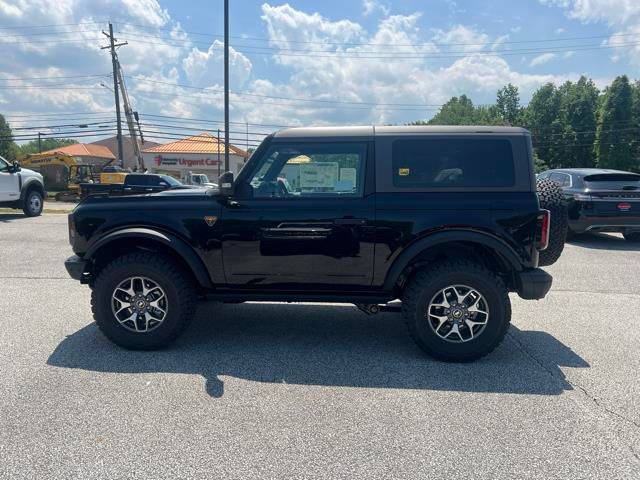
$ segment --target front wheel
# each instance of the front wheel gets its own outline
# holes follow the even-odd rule
[[[506,334],[511,318],[511,306],[506,287],[501,279],[492,272],[471,261],[454,261],[441,263],[420,271],[412,279],[406,289],[403,298],[402,312],[412,338],[425,352],[436,359],[452,362],[469,362],[480,358],[492,352],[501,342]]]
[[[187,273],[175,262],[167,256],[151,253],[131,253],[115,259],[101,270],[93,288],[91,301],[94,318],[100,330],[114,343],[125,348],[137,350],[151,350],[165,346],[178,337],[189,324],[194,314],[196,302],[194,287]]]
[[[30,190],[26,195],[24,201],[23,210],[24,214],[28,217],[33,217],[41,215],[44,206],[43,201],[43,197],[41,193],[36,190]]]

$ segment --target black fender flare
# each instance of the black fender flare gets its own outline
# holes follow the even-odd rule
[[[403,250],[403,251],[396,259],[387,273],[384,283],[384,291],[392,291],[398,280],[407,266],[424,251],[430,248],[440,245],[453,242],[462,242],[475,243],[489,248],[496,253],[505,264],[515,272],[518,272],[522,270],[521,260],[516,252],[506,242],[492,235],[474,230],[457,230],[434,233],[415,241]]]
[[[22,205],[25,201],[26,195],[29,191],[34,189],[38,191],[42,195],[44,201],[45,194],[45,190],[43,185],[37,180],[29,180],[23,184],[23,180],[21,176],[19,176],[20,194],[20,202]]]
[[[200,285],[206,288],[213,288],[213,284],[208,272],[203,262],[192,247],[186,242],[173,234],[156,230],[149,228],[135,227],[137,228],[125,228],[108,233],[89,246],[83,258],[88,261],[92,261],[98,252],[110,243],[126,238],[142,238],[154,241],[168,247],[172,250],[184,260]]]

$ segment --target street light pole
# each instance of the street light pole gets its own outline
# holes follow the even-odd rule
[[[229,165],[230,161],[229,154],[229,80],[229,0],[224,0],[224,105],[225,113],[224,111],[225,119],[225,172],[229,170]]]

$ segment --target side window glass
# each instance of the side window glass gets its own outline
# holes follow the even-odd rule
[[[254,198],[335,197],[361,196],[363,192],[364,171],[367,149],[366,143],[346,143],[285,144],[273,145],[249,182],[253,189]]]
[[[515,170],[512,147],[508,140],[494,139],[471,139],[467,138],[433,139],[426,138],[414,140],[397,140],[393,143],[392,160],[393,169],[392,173],[394,186],[400,188],[430,188],[477,187],[488,188],[513,186],[515,182]]]
[[[562,173],[553,173],[550,175],[550,179],[560,184],[560,186],[569,186],[569,184],[570,180],[569,180],[567,175]]]
[[[6,172],[9,170],[9,166],[7,162],[6,162],[2,159],[0,159],[0,172]]]

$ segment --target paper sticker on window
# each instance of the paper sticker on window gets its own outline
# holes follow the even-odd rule
[[[409,176],[410,174],[410,169],[408,168],[399,168],[399,173],[398,171],[399,176]]]

